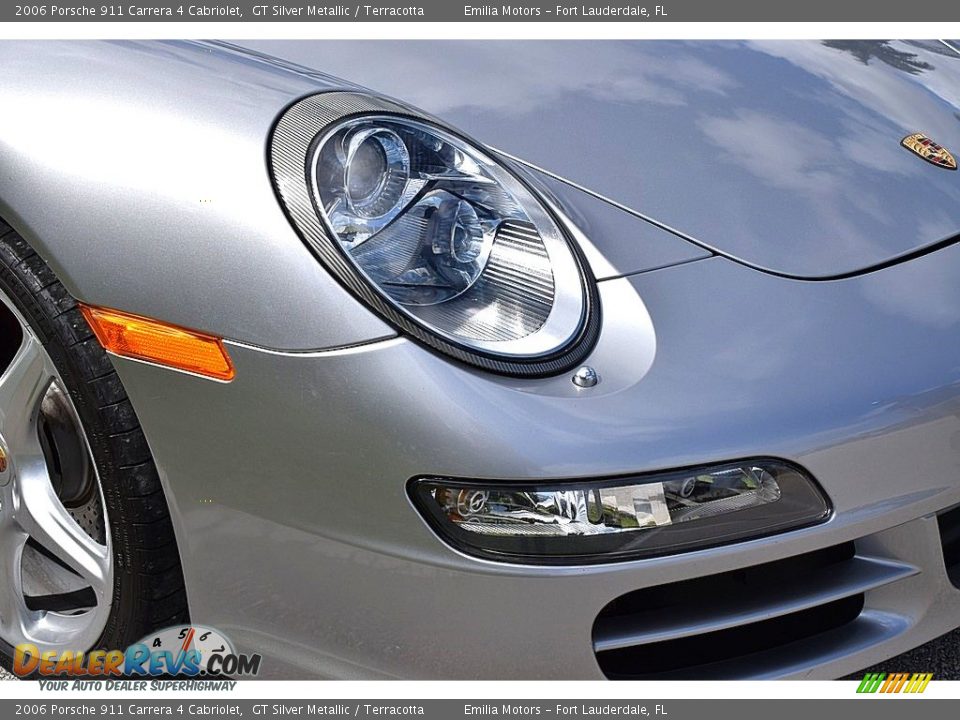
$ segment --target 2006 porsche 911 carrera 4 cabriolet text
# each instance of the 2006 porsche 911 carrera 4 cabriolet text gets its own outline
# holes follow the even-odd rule
[[[223,673],[279,678],[832,678],[878,663],[960,626],[960,171],[960,44],[944,41],[724,43],[2,42],[0,50],[0,652],[7,662],[75,652],[129,675],[131,646],[220,653]]]

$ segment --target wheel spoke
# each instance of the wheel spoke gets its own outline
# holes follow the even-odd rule
[[[25,448],[32,447],[38,443],[35,418],[41,398],[49,386],[53,376],[51,369],[47,364],[46,355],[39,341],[31,335],[25,333],[23,342],[20,349],[9,366],[0,378],[0,433],[14,454]]]
[[[20,559],[27,535],[5,516],[0,518],[0,589],[0,631],[5,639],[27,639],[31,613],[27,608],[23,597],[21,567]]]
[[[109,549],[105,546],[99,545],[77,524],[58,499],[43,468],[35,466],[32,472],[20,472],[15,482],[15,518],[20,527],[39,544],[86,580],[97,594],[98,602],[102,600],[111,583]]]
[[[99,636],[111,611],[113,574],[110,530],[105,517],[103,530],[85,531],[73,516],[87,518],[91,507],[105,514],[102,492],[81,422],[48,353],[24,317],[0,293],[0,312],[11,312],[21,326],[23,341],[11,363],[0,371],[0,448],[4,453],[4,470],[0,474],[0,639],[11,645],[29,641],[44,649],[91,647]],[[95,488],[78,485],[78,478],[88,472]],[[65,487],[64,478],[77,482]],[[106,538],[103,546],[94,537]],[[67,505],[60,499],[69,493]]]

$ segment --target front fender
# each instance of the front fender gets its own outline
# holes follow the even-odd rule
[[[284,107],[305,94],[344,86],[341,82],[313,73],[303,73],[216,46],[184,42],[9,42],[0,46],[0,214],[32,244],[78,299],[160,319],[257,346],[286,350],[306,350],[345,346],[393,335],[393,330],[353,298],[326,273],[295,234],[275,198],[266,163],[265,143],[275,118]]]

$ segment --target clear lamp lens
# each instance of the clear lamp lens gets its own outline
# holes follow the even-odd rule
[[[341,147],[341,166],[343,170],[343,195],[350,212],[359,218],[381,218],[395,211],[409,180],[410,159],[406,147],[398,135],[388,130],[368,128],[351,133],[344,138]]]
[[[468,552],[497,558],[576,559],[592,558],[600,560],[627,554],[639,556],[670,553],[774,532],[822,520],[828,515],[829,507],[814,483],[798,468],[775,460],[682,471],[617,483],[586,483],[557,486],[483,485],[427,478],[416,483],[414,494],[417,504],[440,533]]]
[[[397,309],[442,338],[483,352],[525,358],[549,355],[576,339],[587,313],[583,275],[568,241],[550,214],[521,182],[482,151],[442,130],[417,121],[388,116],[362,116],[336,124],[316,143],[312,158],[313,193],[320,213],[341,249],[372,286]]]

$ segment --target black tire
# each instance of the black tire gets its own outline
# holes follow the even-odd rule
[[[150,632],[164,627],[189,622],[182,569],[170,515],[157,470],[139,421],[107,354],[99,344],[74,300],[52,271],[19,234],[0,219],[0,289],[16,305],[48,352],[73,402],[90,445],[99,476],[112,539],[114,562],[114,579],[111,611],[103,632],[94,649],[124,649]],[[0,663],[10,668],[12,648],[0,640]]]

